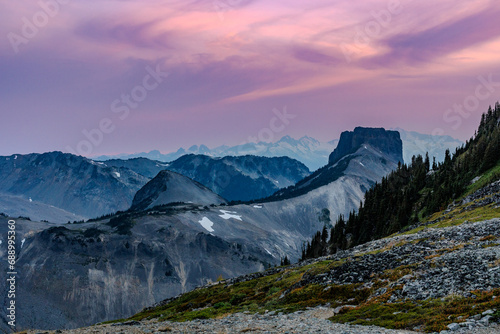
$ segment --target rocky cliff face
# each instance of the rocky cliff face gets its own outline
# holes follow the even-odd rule
[[[19,256],[16,266],[19,276],[18,292],[16,297],[18,330],[29,328],[55,329],[89,325],[100,321],[129,316],[141,309],[164,298],[178,294],[215,280],[220,276],[229,277],[262,270],[274,262],[272,256],[249,243],[230,242],[216,235],[209,234],[200,223],[187,221],[181,217],[183,213],[200,211],[196,205],[179,207],[168,212],[173,216],[120,216],[113,219],[90,223],[53,226],[40,232],[30,230],[37,224],[18,220],[19,237],[25,239],[21,248],[20,238],[17,248]],[[7,218],[1,216],[2,235],[6,235]],[[0,255],[6,256],[6,242],[0,244]],[[0,270],[6,271],[7,261],[1,261]],[[1,281],[0,288],[6,293],[5,282]]]
[[[368,128],[358,127],[351,131],[342,132],[337,148],[332,153],[329,158],[329,164],[333,164],[340,160],[343,157],[356,151],[364,144],[368,144],[391,158],[391,160],[403,162],[402,147],[402,143],[400,135],[397,131],[388,131],[382,128]]]
[[[164,205],[177,202],[189,202],[204,205],[218,204],[225,203],[226,201],[201,184],[177,173],[165,170],[162,171],[142,188],[137,193],[134,197],[132,204],[132,210],[144,210],[155,206]]]

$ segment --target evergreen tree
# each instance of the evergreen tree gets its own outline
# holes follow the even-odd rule
[[[473,178],[495,166],[500,163],[500,103],[496,102],[494,109],[490,107],[487,113],[483,114],[478,130],[475,136],[469,140],[461,147],[457,148],[453,155],[446,149],[444,161],[438,164],[433,157],[432,174],[430,167],[429,155],[412,157],[412,163],[408,165],[399,163],[397,169],[377,183],[365,193],[365,201],[361,202],[358,212],[351,212],[346,222],[341,215],[331,230],[329,241],[326,228],[316,234],[303,250],[302,259],[321,256],[354,246],[395,233],[419,220],[419,215],[427,216],[444,209],[450,201],[463,194]]]

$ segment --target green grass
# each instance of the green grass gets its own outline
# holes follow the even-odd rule
[[[500,161],[496,166],[484,173],[479,180],[472,184],[468,186],[468,187],[465,193],[462,198],[467,196],[488,185],[491,183],[496,181],[500,179]]]
[[[441,228],[460,225],[466,221],[473,222],[477,222],[500,217],[500,207],[495,208],[495,204],[491,204],[470,210],[461,211],[471,205],[471,202],[470,204],[460,206],[448,213],[444,213],[444,211],[439,212],[431,216],[428,220],[431,221],[436,220],[441,218],[442,220],[434,224],[425,226],[421,226],[406,232],[394,234],[389,237],[392,237],[398,235],[408,235],[417,233],[429,228]]]

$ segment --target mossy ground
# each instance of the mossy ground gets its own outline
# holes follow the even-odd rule
[[[500,208],[495,203],[476,208],[471,208],[472,205],[478,201],[459,206],[447,213],[443,211],[437,213],[428,218],[427,221],[433,221],[440,220],[433,224],[418,227],[409,231],[402,233],[398,233],[391,236],[402,235],[408,235],[417,233],[430,228],[441,228],[460,225],[467,221],[470,222],[477,222],[500,217]]]
[[[463,197],[465,197],[471,194],[495,181],[500,179],[500,163],[497,164],[497,165],[489,170],[480,177],[479,180],[469,186],[466,191]]]

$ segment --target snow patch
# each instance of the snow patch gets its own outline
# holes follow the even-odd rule
[[[30,196],[29,198],[29,202],[33,202],[32,198]]]
[[[122,177],[120,176],[122,175],[118,172],[114,172],[115,176],[118,178]]]
[[[18,157],[19,156],[15,155],[14,159],[15,161]]]
[[[223,210],[221,210],[219,211],[223,213],[223,215],[218,215],[222,218],[227,220],[232,218],[236,219],[242,222],[241,215],[234,215],[238,212],[234,212]]]
[[[264,248],[265,251],[269,254],[274,257],[277,257],[271,253],[268,249]]]
[[[262,205],[254,205],[253,208],[262,209]]]
[[[480,180],[482,176],[477,176],[479,177],[475,177],[471,182],[471,184],[473,184]]]
[[[23,240],[22,238],[21,244],[21,248],[22,248],[26,240],[25,237]]]
[[[2,244],[2,240],[0,240],[0,246]]]
[[[358,163],[362,166],[365,167],[365,165],[361,162]]]
[[[213,224],[214,223],[207,218],[208,217],[203,217],[199,222],[202,226],[204,228],[209,232],[214,232],[214,229],[212,228]]]

